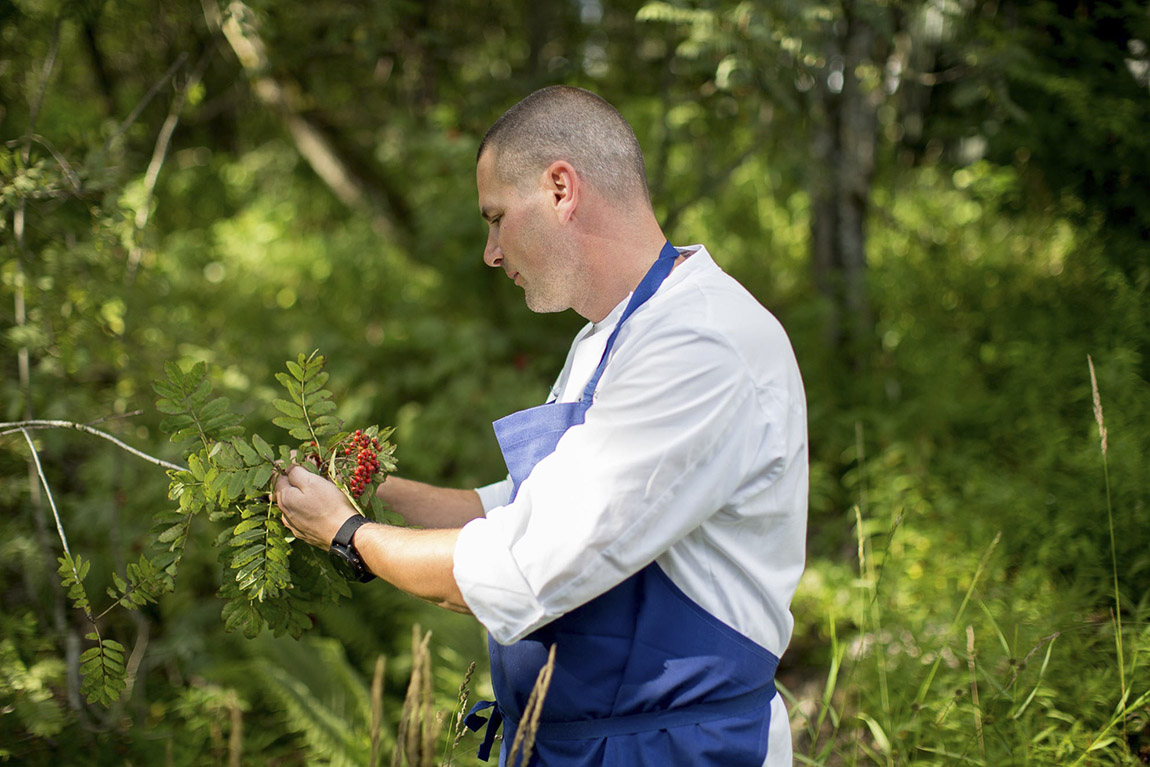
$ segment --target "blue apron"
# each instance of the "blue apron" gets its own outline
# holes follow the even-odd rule
[[[504,738],[499,765],[506,767],[508,753],[532,687],[552,645],[556,645],[555,665],[535,742],[532,764],[544,767],[634,767],[638,765],[714,765],[761,767],[766,757],[777,656],[714,617],[683,593],[654,562],[620,584],[508,647],[489,640],[492,680],[497,701],[476,704],[467,720],[473,730],[488,725],[478,756],[487,760],[498,727],[503,723]],[[673,267],[677,252],[669,242],[633,294],[607,344],[602,357],[579,402],[546,404],[515,413],[493,424],[513,482],[512,499],[537,462],[553,452],[566,429],[582,423],[621,327],[636,309],[651,298]],[[493,708],[488,721],[476,712]]]

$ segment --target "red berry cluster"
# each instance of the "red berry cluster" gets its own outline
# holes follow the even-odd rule
[[[354,454],[356,458],[356,468],[349,481],[348,486],[352,494],[357,498],[362,495],[380,468],[378,457],[380,446],[378,440],[365,434],[361,430],[357,430],[352,437],[350,442],[344,450],[344,456],[350,456]]]

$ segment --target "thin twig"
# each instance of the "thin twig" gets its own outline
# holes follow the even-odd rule
[[[161,467],[176,471],[186,471],[187,467],[168,462],[145,453],[134,448],[111,435],[84,424],[60,420],[30,419],[25,421],[11,422],[0,422],[0,436],[21,432],[27,437],[27,429],[70,428],[106,439],[127,452]]]
[[[135,216],[135,242],[130,252],[125,280],[130,285],[133,281],[142,256],[142,233],[147,224],[150,214],[151,203],[160,172],[165,160],[188,93],[195,88],[206,70],[209,54],[205,53],[183,87],[177,93],[172,103],[167,117],[159,133],[150,162],[145,174],[144,197]]]
[[[188,56],[187,52],[182,52],[157,81],[152,86],[142,99],[115,132],[106,140],[102,152],[107,153],[113,142],[127,131],[154,97],[167,82],[175,75],[177,70],[186,62]]]
[[[53,33],[51,46],[44,67],[44,73],[30,111],[28,128],[23,156],[24,163],[28,162],[30,155],[30,150],[36,122],[46,94],[47,88],[54,68],[57,55],[59,49],[61,22],[57,20]]]
[[[30,141],[37,143],[44,147],[54,158],[57,162],[69,183],[77,194],[81,192],[81,188],[80,181],[78,176],[67,161],[46,138],[37,134],[33,134],[29,138]]]
[[[26,429],[19,429],[23,434],[27,442],[40,480],[49,501],[63,549],[70,561],[72,558],[64,529],[48,483],[42,469],[38,454],[33,441]],[[73,568],[78,583],[80,580],[79,572],[75,572],[74,563]]]

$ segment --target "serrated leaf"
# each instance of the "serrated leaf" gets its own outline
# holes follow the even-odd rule
[[[233,547],[239,547],[249,545],[256,541],[262,541],[266,537],[266,533],[261,526],[256,528],[246,530],[233,536],[228,544]]]
[[[309,440],[311,437],[311,432],[306,425],[297,426],[290,429],[289,434],[293,437],[300,440]]]
[[[170,441],[174,443],[189,441],[197,438],[200,436],[199,429],[194,426],[181,429],[171,434]]]
[[[178,415],[185,412],[185,408],[173,400],[166,398],[161,398],[156,400],[155,407],[159,412],[171,415]]]
[[[323,400],[316,402],[309,402],[308,409],[312,416],[320,416],[328,414],[337,410],[337,404],[329,400]]]
[[[226,440],[241,435],[243,431],[242,427],[238,425],[240,421],[239,416],[233,416],[236,420],[236,425],[231,425],[220,428],[214,427],[215,437],[221,440]]]
[[[272,419],[272,423],[277,426],[286,430],[288,430],[302,426],[307,426],[301,419],[291,418],[284,416],[279,416]],[[284,460],[291,460],[285,457]]]
[[[191,474],[194,479],[202,482],[204,477],[204,465],[199,454],[194,453],[187,455],[188,466]]]
[[[231,474],[227,487],[227,493],[230,498],[235,499],[241,498],[244,494],[245,488],[245,483],[246,471],[236,471]]]
[[[247,547],[235,555],[232,560],[230,566],[234,569],[238,569],[248,564],[257,558],[262,556],[267,547],[266,543],[260,542]]]
[[[227,397],[217,397],[206,404],[199,410],[199,417],[203,420],[214,418],[229,410],[230,403]]]
[[[303,389],[302,384],[290,378],[285,378],[285,387],[294,402],[301,405],[303,402]]]
[[[214,459],[217,466],[221,472],[232,473],[238,472],[244,468],[244,464],[237,452],[229,445],[226,450],[221,450]]]
[[[286,361],[286,365],[292,375],[296,380],[301,382],[305,380],[305,372],[300,363],[290,361]]]
[[[181,387],[185,380],[185,376],[178,366],[173,362],[168,361],[164,363],[164,369],[169,381],[171,381],[176,387]]]
[[[252,486],[258,489],[268,489],[268,484],[275,471],[275,467],[269,464],[263,464],[252,469],[250,481]]]
[[[175,399],[181,396],[181,392],[178,386],[169,380],[161,379],[156,379],[151,382],[152,389],[158,396],[170,399]]]
[[[320,372],[312,377],[303,388],[303,393],[306,395],[310,395],[322,388],[329,378],[329,374],[326,372]]]
[[[261,458],[254,448],[250,446],[243,440],[239,438],[235,438],[230,442],[243,459],[248,466],[255,466],[261,462]]]
[[[263,527],[264,518],[254,516],[243,520],[233,529],[233,537],[237,537],[252,530]]]
[[[278,398],[273,400],[272,404],[283,413],[291,418],[300,419],[304,418],[304,410],[299,404]]]
[[[241,420],[239,416],[233,413],[227,412],[207,420],[203,422],[202,427],[205,432],[209,434],[213,434],[221,440],[225,440],[241,432],[235,427],[239,424]]]
[[[169,433],[185,427],[194,423],[194,419],[188,415],[175,415],[162,419],[160,423],[160,428],[164,433]]]
[[[185,528],[184,523],[178,523],[166,529],[157,536],[157,541],[161,543],[169,543],[175,540],[181,536]]]
[[[269,462],[275,462],[275,455],[273,450],[269,444],[258,434],[252,434],[252,443],[255,449],[263,459]]]
[[[203,406],[207,402],[211,392],[211,382],[206,378],[202,378],[195,387],[195,388],[188,397],[193,409],[197,409]]]

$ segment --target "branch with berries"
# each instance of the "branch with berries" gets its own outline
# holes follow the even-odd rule
[[[257,433],[246,435],[226,396],[214,396],[206,365],[200,362],[186,371],[169,362],[165,377],[154,382],[157,409],[165,415],[160,429],[183,448],[184,466],[150,457],[93,428],[66,422],[0,424],[23,432],[35,454],[28,428],[78,428],[104,438],[168,470],[169,496],[175,506],[161,510],[155,517],[140,561],[129,565],[124,577],[113,573],[107,609],[97,612],[84,585],[92,562],[70,552],[59,515],[56,520],[64,550],[58,570],[68,597],[94,626],[114,608],[137,609],[172,589],[193,523],[199,518],[225,525],[215,540],[221,566],[222,617],[226,627],[252,638],[266,629],[298,636],[311,626],[310,610],[318,602],[333,602],[351,595],[347,581],[337,573],[324,553],[309,546],[295,546],[270,493],[284,467],[295,463],[331,479],[362,514],[376,520],[385,512],[375,490],[395,468],[394,445],[387,440],[393,431],[374,426],[346,432],[326,385],[325,358],[315,352],[286,363],[287,371],[276,376],[288,395],[272,402],[280,415],[272,420],[294,440],[273,446]],[[82,655],[83,690],[92,701],[108,704],[118,699],[125,688],[126,671],[122,645],[102,635],[98,629],[87,636],[95,644]]]

